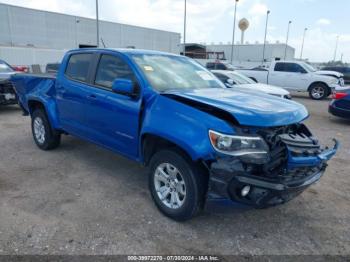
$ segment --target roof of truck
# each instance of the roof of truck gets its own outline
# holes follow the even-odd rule
[[[157,55],[155,54],[162,55],[168,55],[179,56],[179,55],[172,53],[165,52],[152,50],[139,49],[125,48],[81,48],[79,49],[75,49],[68,51],[71,52],[78,52],[105,51],[114,51],[128,55],[138,54],[142,54]]]

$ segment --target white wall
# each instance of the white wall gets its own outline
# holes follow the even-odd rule
[[[10,64],[24,65],[47,62],[53,62],[60,59],[64,50],[78,48],[79,44],[88,45],[96,45],[96,21],[92,19],[30,9],[3,4],[0,4],[0,59],[8,60]],[[100,36],[108,48],[124,48],[132,45],[136,48],[162,51],[179,54],[180,50],[180,34],[171,32],[103,21],[100,21]],[[19,48],[21,47],[36,47],[34,48]]]
[[[247,44],[245,45],[234,45],[234,53],[233,58],[234,64],[246,64],[244,63],[252,64],[261,63],[263,59],[263,44]],[[284,59],[284,55],[286,44],[266,44],[265,53],[265,59],[270,62],[276,58]],[[227,60],[231,60],[231,55],[232,45],[207,45],[207,51],[211,51],[224,52]],[[288,60],[293,60],[295,55],[295,49],[287,45],[287,49],[286,58]]]

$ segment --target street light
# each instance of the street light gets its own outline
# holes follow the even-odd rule
[[[300,61],[302,59],[304,44],[306,32],[308,29],[309,28],[305,28],[304,30],[302,44],[300,57]]]
[[[97,39],[96,43],[98,48],[99,46],[99,41],[100,43],[99,38],[99,13],[98,4],[98,0],[96,0],[96,35]]]
[[[265,61],[265,56],[266,40],[267,32],[268,20],[270,12],[270,10],[268,10],[267,13],[266,19],[265,34],[264,39],[263,52],[263,56],[262,65]]]
[[[290,24],[291,26],[292,21],[289,21],[287,30],[286,43],[284,55],[284,60],[286,60],[287,47],[289,38]]]
[[[336,40],[336,44],[335,48],[333,61],[335,62],[336,60],[336,56],[338,47],[339,35],[337,35]]]
[[[186,32],[187,20],[186,22],[187,18],[187,0],[185,0],[184,3],[184,32],[183,47],[184,45],[183,52],[184,57],[186,54]]]
[[[234,18],[233,29],[232,41],[231,52],[231,64],[233,63],[233,59],[234,47],[235,35],[236,19],[237,4],[239,0],[235,0]]]

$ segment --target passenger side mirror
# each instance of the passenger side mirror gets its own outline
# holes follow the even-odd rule
[[[132,97],[136,97],[137,95],[134,91],[134,84],[131,80],[127,79],[117,78],[119,79],[115,79],[112,85],[112,91],[119,94],[128,96]]]
[[[233,79],[227,79],[227,83],[232,86],[233,85],[235,85],[235,83]]]

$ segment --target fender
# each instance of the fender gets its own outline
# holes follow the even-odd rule
[[[30,110],[29,106],[31,102],[36,102],[41,103],[44,107],[48,117],[51,124],[54,129],[59,129],[61,128],[58,117],[57,108],[55,101],[51,98],[46,99],[41,97],[33,96],[28,96],[28,105],[29,113],[32,114],[31,110]]]
[[[144,119],[141,131],[141,136],[148,134],[159,136],[177,145],[188,153],[189,156],[195,161],[201,159],[206,160],[214,158],[214,150],[211,145],[208,135],[208,129],[212,129],[220,132],[233,134],[234,130],[231,124],[214,116],[177,101],[171,98],[159,94],[152,103],[152,105],[146,106],[145,118]],[[140,149],[142,148],[142,141],[140,141]],[[142,151],[140,150],[140,155],[142,155]]]

